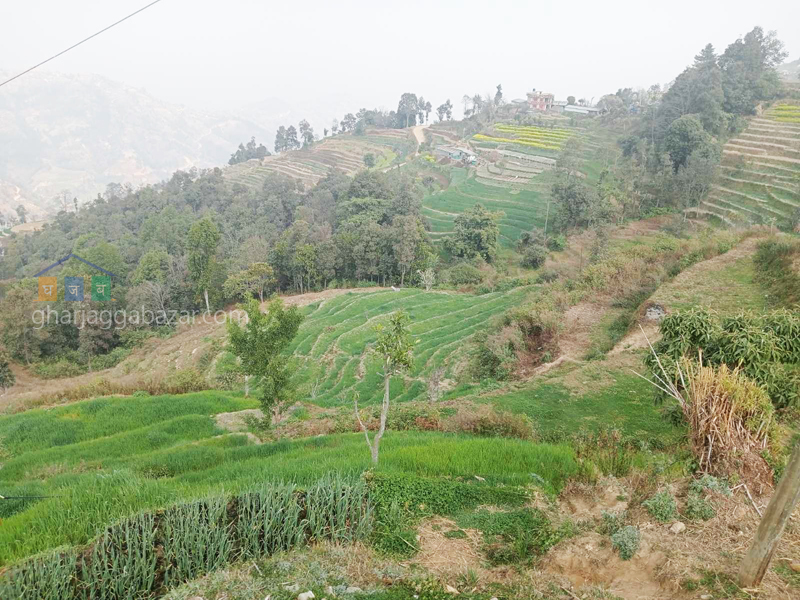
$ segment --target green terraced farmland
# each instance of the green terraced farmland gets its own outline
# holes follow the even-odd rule
[[[0,478],[0,493],[7,496],[51,496],[24,500],[11,500],[0,505],[0,565],[61,545],[85,543],[119,518],[142,511],[169,506],[183,500],[236,493],[274,481],[310,483],[329,473],[358,474],[372,465],[361,434],[346,434],[254,445],[244,434],[228,434],[215,425],[214,413],[253,407],[255,402],[214,392],[146,398],[101,398],[47,410],[37,410],[0,418],[0,437],[7,441]],[[478,439],[463,435],[392,431],[381,445],[381,472],[471,478],[478,472],[491,484],[525,484],[531,482],[530,473],[535,472],[557,491],[578,468],[570,448],[511,439]],[[58,435],[59,429],[68,432],[66,437]]]
[[[716,184],[707,197],[698,207],[690,208],[687,212],[710,217],[733,226],[747,226],[751,224],[774,224],[785,230],[791,229],[797,212],[800,208],[800,126],[785,121],[786,111],[777,110],[784,104],[766,111],[764,118],[753,118],[745,131],[725,145],[723,158]]]
[[[546,173],[538,176],[537,181],[543,183],[539,190],[516,189],[485,184],[468,177],[465,169],[455,168],[452,173],[450,186],[445,190],[426,196],[423,201],[423,214],[431,223],[431,232],[434,239],[440,239],[454,230],[454,218],[479,202],[492,211],[501,211],[505,213],[500,222],[501,244],[506,247],[513,247],[522,232],[529,231],[535,226],[544,227],[549,189],[550,175]]]
[[[351,404],[355,393],[359,392],[362,404],[377,402],[382,394],[382,379],[380,362],[368,351],[375,338],[373,325],[396,310],[404,310],[411,316],[411,332],[417,344],[414,351],[415,365],[405,382],[398,376],[392,380],[392,396],[400,401],[423,399],[426,393],[426,377],[434,368],[445,367],[448,378],[458,362],[465,359],[466,343],[475,333],[486,327],[492,317],[521,302],[531,288],[521,288],[508,292],[500,292],[482,295],[430,292],[414,289],[343,295],[312,307],[291,349],[299,362],[297,378],[302,397],[324,406]]]

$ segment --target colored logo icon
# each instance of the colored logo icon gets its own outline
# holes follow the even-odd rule
[[[91,293],[92,301],[111,301],[111,280],[109,276],[92,276],[91,281]]]
[[[38,301],[58,301],[58,286],[56,277],[42,276],[47,272],[73,258],[105,274],[91,276],[91,300],[96,302],[113,301],[111,294],[111,278],[114,274],[74,254],[70,254],[35,275],[38,279]],[[80,276],[64,276],[65,291],[64,296],[65,301],[83,301],[85,296],[85,279]]]
[[[70,276],[64,278],[65,294],[65,300],[70,301],[83,301],[84,297],[84,277],[68,277]]]
[[[57,277],[38,277],[38,301],[53,301],[57,300]]]

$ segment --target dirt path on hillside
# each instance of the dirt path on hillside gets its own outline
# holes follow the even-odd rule
[[[423,130],[429,126],[427,125],[419,125],[412,128],[412,132],[416,140],[418,146],[422,145],[425,141],[425,135]]]

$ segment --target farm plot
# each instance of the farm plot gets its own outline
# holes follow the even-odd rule
[[[497,123],[488,134],[479,133],[473,136],[473,140],[480,143],[484,142],[500,144],[510,144],[532,149],[558,151],[568,139],[574,135],[574,131],[564,128],[513,125]]]
[[[226,168],[224,174],[226,180],[259,190],[265,179],[271,174],[277,173],[298,179],[307,187],[313,186],[333,169],[338,169],[349,175],[365,167],[363,160],[367,153],[375,154],[377,160],[376,168],[389,165],[399,156],[405,155],[412,147],[404,130],[369,130],[365,136],[358,136],[343,134],[325,139],[308,149],[286,152],[259,160],[253,160]]]
[[[795,225],[800,207],[800,124],[792,126],[790,119],[795,107],[791,105],[780,104],[764,113],[764,117],[752,119],[744,132],[725,145],[717,182],[707,197],[699,206],[688,209],[687,212],[710,217],[731,226],[747,226],[753,224],[774,224],[783,229],[790,229]],[[782,110],[785,106],[792,110]]]
[[[57,546],[83,544],[121,517],[211,495],[236,494],[271,481],[310,483],[329,473],[358,474],[370,467],[370,459],[361,434],[332,435],[294,441],[254,444],[246,434],[229,434],[216,426],[214,414],[253,406],[255,402],[214,392],[145,398],[99,398],[49,410],[37,410],[0,418],[0,435],[5,441],[4,467],[0,473],[0,491],[6,496],[38,496],[30,499],[11,499],[0,506],[3,525],[0,529],[0,566]],[[381,444],[381,472],[469,478],[480,472],[490,484],[526,484],[534,471],[557,489],[578,469],[570,448],[510,439],[479,439],[463,435],[392,431]],[[59,431],[71,432],[69,438],[59,436]]]
[[[481,295],[427,292],[416,289],[343,295],[319,305],[313,305],[291,349],[298,362],[296,376],[302,396],[322,406],[350,404],[357,392],[364,405],[379,401],[382,393],[381,363],[368,350],[375,338],[373,324],[397,310],[405,310],[412,319],[411,331],[416,343],[414,352],[415,364],[406,381],[396,378],[392,383],[392,396],[401,401],[423,399],[426,393],[426,378],[433,369],[445,368],[445,377],[451,377],[458,364],[466,361],[467,341],[478,332],[487,327],[490,319],[521,301],[530,288],[521,288],[508,292],[500,292]]]
[[[446,189],[427,196],[423,200],[423,214],[431,223],[431,234],[434,240],[441,239],[454,231],[454,217],[479,203],[492,211],[501,211],[505,214],[500,221],[501,244],[505,247],[513,247],[522,232],[529,231],[535,226],[543,227],[547,208],[547,199],[551,182],[550,175],[545,173],[538,178],[536,186],[517,186],[510,183],[499,185],[497,181],[488,182],[481,175],[482,171],[478,171],[475,177],[467,177],[466,169],[452,169],[451,185]]]

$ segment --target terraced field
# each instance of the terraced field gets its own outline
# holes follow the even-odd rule
[[[489,134],[480,133],[473,136],[473,140],[479,143],[502,144],[507,144],[540,150],[549,150],[556,151],[560,150],[565,142],[575,134],[574,130],[563,127],[524,126],[511,124],[497,123]]]
[[[408,130],[383,129],[367,130],[366,135],[360,136],[349,134],[342,134],[325,139],[315,144],[309,149],[286,152],[259,160],[253,160],[226,168],[223,174],[228,181],[259,190],[269,173],[280,173],[301,180],[305,186],[312,186],[334,168],[349,174],[364,168],[363,158],[368,153],[373,153],[377,159],[376,168],[386,168],[399,156],[403,156],[414,148],[414,143],[410,140]]]
[[[704,202],[686,212],[712,218],[731,226],[746,226],[752,224],[774,224],[783,229],[792,229],[800,206],[800,108],[780,102],[760,117],[752,119],[745,131],[725,145],[723,158],[716,184]]]
[[[546,213],[551,177],[545,173],[538,178],[534,185],[519,186],[512,182],[505,183],[497,180],[487,180],[483,173],[486,167],[481,164],[474,176],[469,176],[467,169],[455,168],[451,170],[451,182],[448,188],[426,196],[423,200],[423,214],[431,223],[431,235],[434,240],[439,240],[453,232],[455,217],[478,203],[493,211],[501,211],[505,213],[500,222],[501,244],[506,248],[514,245],[522,232],[531,230],[533,226],[543,227]]]
[[[368,347],[375,339],[373,324],[397,310],[406,310],[412,319],[411,332],[416,341],[414,367],[405,383],[398,377],[393,382],[393,396],[400,401],[423,399],[426,393],[426,377],[434,368],[445,367],[445,377],[451,377],[455,368],[465,360],[466,341],[487,326],[492,317],[519,303],[530,289],[521,288],[508,292],[500,292],[481,295],[429,292],[413,289],[344,295],[320,304],[312,305],[292,348],[300,363],[297,376],[301,395],[322,406],[348,405],[352,403],[354,394],[359,392],[362,404],[377,402],[382,394],[381,363],[369,353]]]

